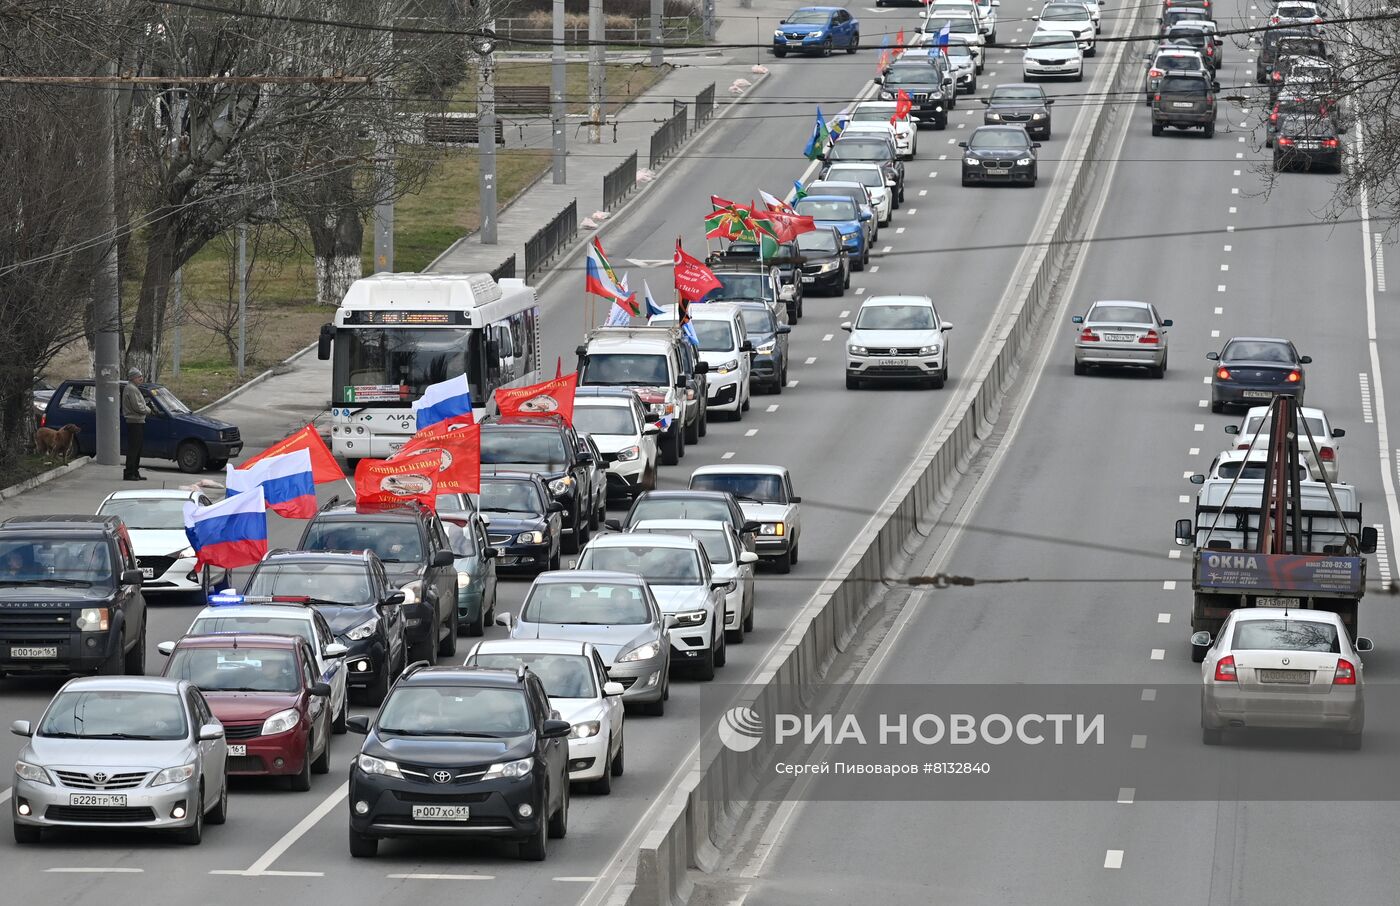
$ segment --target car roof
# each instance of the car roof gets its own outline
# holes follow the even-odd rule
[[[98,691],[146,691],[170,694],[178,694],[184,681],[168,677],[154,676],[90,676],[73,678],[65,682],[60,691],[71,689]]]
[[[722,464],[713,464],[699,467],[692,471],[692,479],[697,475],[720,474],[748,475],[753,474],[784,476],[788,475],[788,469],[781,465],[769,464],[744,464],[724,463]]]
[[[1340,622],[1340,616],[1330,611],[1314,609],[1265,607],[1249,607],[1232,610],[1230,616],[1237,622],[1244,621],[1285,619],[1303,621],[1322,622],[1337,626]]]
[[[483,469],[480,477],[484,480],[488,478],[495,479],[518,481],[527,481],[532,482],[539,477],[537,473],[525,472],[517,470],[502,470],[498,471],[490,469],[490,464],[486,464]]]
[[[1226,345],[1238,341],[1261,342],[1291,345],[1292,341],[1284,338],[1272,337],[1238,336],[1233,336],[1226,341]]]
[[[437,666],[421,668],[405,674],[397,683],[404,685],[443,685],[486,686],[510,688],[519,688],[523,676],[516,671],[504,669],[456,666]]]
[[[849,196],[841,195],[808,195],[799,201],[840,201],[851,202],[852,200]]]
[[[620,394],[618,395],[600,395],[575,398],[575,408],[600,408],[604,407],[621,408],[630,408],[633,400]]]
[[[906,306],[911,305],[925,305],[933,309],[934,305],[929,297],[920,295],[898,294],[871,296],[862,302],[861,308],[870,307],[892,305]]]
[[[690,489],[662,489],[645,491],[636,501],[655,499],[697,498],[704,499],[715,498],[730,499],[731,495],[726,492]]]
[[[1025,134],[1025,128],[1020,125],[982,125],[973,130],[975,132],[985,131],[994,132],[1012,132]]]
[[[54,530],[66,527],[80,528],[95,531],[100,531],[118,526],[121,518],[113,515],[63,514],[36,514],[34,515],[12,517],[0,523],[0,527],[11,529],[29,525],[33,525],[44,530]]]
[[[1029,89],[1037,91],[1040,95],[1044,96],[1044,87],[1038,84],[1022,82],[1017,84],[1013,82],[1000,84],[994,87],[991,94],[995,96],[997,92],[1007,89],[1025,90]]]
[[[299,603],[285,602],[287,603],[239,604],[220,606],[206,606],[196,613],[194,621],[207,617],[227,616],[235,614],[259,618],[272,618],[301,619],[308,622],[314,620],[315,609]]]
[[[1323,409],[1310,407],[1297,407],[1297,410],[1306,418],[1312,418],[1325,419],[1325,413]],[[1270,407],[1266,406],[1256,406],[1247,410],[1245,414],[1246,419],[1256,416],[1262,417],[1267,414]]]
[[[644,530],[650,531],[657,530],[659,534],[665,534],[667,530],[680,534],[690,531],[720,531],[733,530],[730,523],[718,520],[684,519],[648,519],[639,521],[632,529],[634,532]]]
[[[691,316],[692,320],[730,320],[738,314],[738,309],[732,302],[713,302],[715,303],[695,304],[690,307]],[[662,311],[674,313],[676,307],[675,303],[661,306]]]
[[[355,517],[375,517],[382,521],[407,521],[420,519],[426,510],[402,503],[386,503],[380,504],[358,503],[352,500],[324,507],[314,518],[317,522],[327,518],[348,521],[355,521]]]
[[[897,106],[895,101],[873,100],[857,102],[856,110],[863,108],[888,109],[892,110]]]
[[[572,655],[587,655],[594,647],[590,642],[565,639],[519,639],[501,638],[478,642],[472,650],[471,654],[530,653]]]
[[[121,490],[115,491],[108,495],[107,499],[117,500],[162,499],[169,499],[192,500],[202,495],[213,497],[202,490],[178,489],[150,489],[148,490]]]
[[[359,564],[367,564],[375,555],[373,551],[365,550],[316,550],[276,549],[268,552],[256,566],[275,561],[285,561],[289,560],[313,562],[353,562]]]
[[[532,584],[561,584],[579,582],[611,582],[615,584],[637,586],[645,586],[645,580],[637,574],[617,571],[572,569],[546,571],[537,575]],[[625,533],[596,536],[595,541]]]
[[[645,538],[645,546],[676,549],[694,549],[699,543],[693,537],[682,535],[652,534],[648,533]],[[589,542],[588,547],[595,548],[630,547],[637,543],[637,534],[629,532],[601,534]]]
[[[1131,300],[1099,299],[1093,302],[1090,308],[1100,305],[1111,305],[1132,307],[1147,310],[1151,308],[1150,303]]]
[[[501,428],[505,427],[557,431],[564,427],[564,423],[560,417],[556,416],[552,417],[548,416],[492,415],[480,424],[483,429],[493,427]]]
[[[175,648],[205,648],[228,647],[295,649],[305,642],[300,637],[265,633],[254,633],[233,632],[182,636],[175,644]]]

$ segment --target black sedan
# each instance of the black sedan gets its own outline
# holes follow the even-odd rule
[[[560,568],[561,516],[563,505],[552,499],[542,479],[536,474],[517,472],[497,472],[482,474],[479,511],[487,523],[489,544],[499,551],[497,562],[498,573],[534,573]]]
[[[836,228],[827,226],[800,234],[795,240],[802,258],[802,280],[805,289],[829,295],[842,296],[850,283],[850,264],[847,251]]]
[[[839,162],[855,162],[878,163],[886,177],[886,184],[893,196],[892,203],[902,203],[904,199],[905,168],[892,141],[880,137],[863,134],[854,134],[849,137],[839,139],[833,143],[823,160],[822,177],[829,164]]]
[[[1273,170],[1297,169],[1336,172],[1342,172],[1342,146],[1336,125],[1330,118],[1307,114],[1280,116],[1274,137]]]
[[[1013,83],[997,86],[983,102],[987,107],[984,116],[984,125],[1022,125],[1032,137],[1043,140],[1051,137],[1051,113],[1049,108],[1055,101],[1047,98],[1042,86],[1026,83]]]
[[[1300,356],[1292,341],[1278,338],[1236,337],[1229,340],[1221,351],[1207,353],[1207,358],[1217,364],[1212,377],[1212,412],[1221,413],[1229,406],[1250,406],[1266,405],[1276,394],[1293,394],[1300,406],[1304,401],[1305,377],[1303,366],[1312,362],[1310,356]]]
[[[958,143],[964,150],[962,169],[962,186],[968,186],[980,183],[1018,183],[1032,187],[1037,183],[1038,173],[1037,150],[1041,143],[1032,141],[1023,126],[982,126],[974,131],[968,141]]]

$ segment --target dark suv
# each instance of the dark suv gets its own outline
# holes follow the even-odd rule
[[[591,452],[581,452],[578,436],[572,427],[557,416],[490,416],[481,425],[481,460],[483,473],[503,471],[537,473],[544,482],[553,500],[562,506],[562,526],[564,531],[561,548],[566,553],[577,552],[604,515],[596,504],[599,499],[606,500],[592,485],[594,478]]]
[[[412,664],[395,685],[374,719],[359,715],[349,719],[350,729],[368,736],[351,768],[349,786],[349,846],[352,857],[374,857],[380,838],[404,836],[493,837],[518,841],[521,858],[538,862],[546,858],[546,839],[566,836],[569,803],[568,738],[573,726],[552,710],[540,678],[523,666],[513,670],[474,668],[425,668]]]
[[[244,590],[245,597],[266,596],[309,604],[321,612],[338,641],[349,650],[344,656],[347,686],[362,690],[373,704],[382,702],[392,680],[407,663],[403,606],[405,594],[390,583],[384,566],[372,550],[350,552],[274,550],[255,566]]]
[[[403,631],[411,659],[435,663],[438,657],[450,657],[456,653],[458,620],[456,560],[442,523],[433,511],[418,504],[358,505],[331,498],[308,524],[297,548],[304,551],[372,551],[383,564],[389,587],[403,592]]]
[[[1153,97],[1151,114],[1153,136],[1161,136],[1167,126],[1179,128],[1202,128],[1206,138],[1213,138],[1218,113],[1215,97],[1214,83],[1205,75],[1197,73],[1173,73],[1163,77]]]
[[[68,515],[14,517],[0,524],[0,673],[86,673],[143,675],[145,666],[146,608],[142,590],[142,571],[137,567],[126,525],[116,516]]]

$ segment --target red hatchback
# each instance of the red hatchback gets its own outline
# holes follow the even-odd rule
[[[231,633],[184,637],[173,645],[163,676],[188,680],[200,689],[216,717],[223,724],[228,748],[228,773],[232,775],[288,775],[293,790],[309,790],[311,773],[326,774],[329,770],[332,716],[329,704],[330,686],[319,681],[312,650],[301,637]]]

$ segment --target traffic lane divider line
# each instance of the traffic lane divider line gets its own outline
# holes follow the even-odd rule
[[[323,876],[324,873],[297,873],[293,874],[269,871],[270,867],[292,846],[336,807],[348,798],[349,781],[347,780],[328,796],[271,846],[246,871],[213,870],[210,874],[232,874],[248,876],[275,875],[290,876]]]

